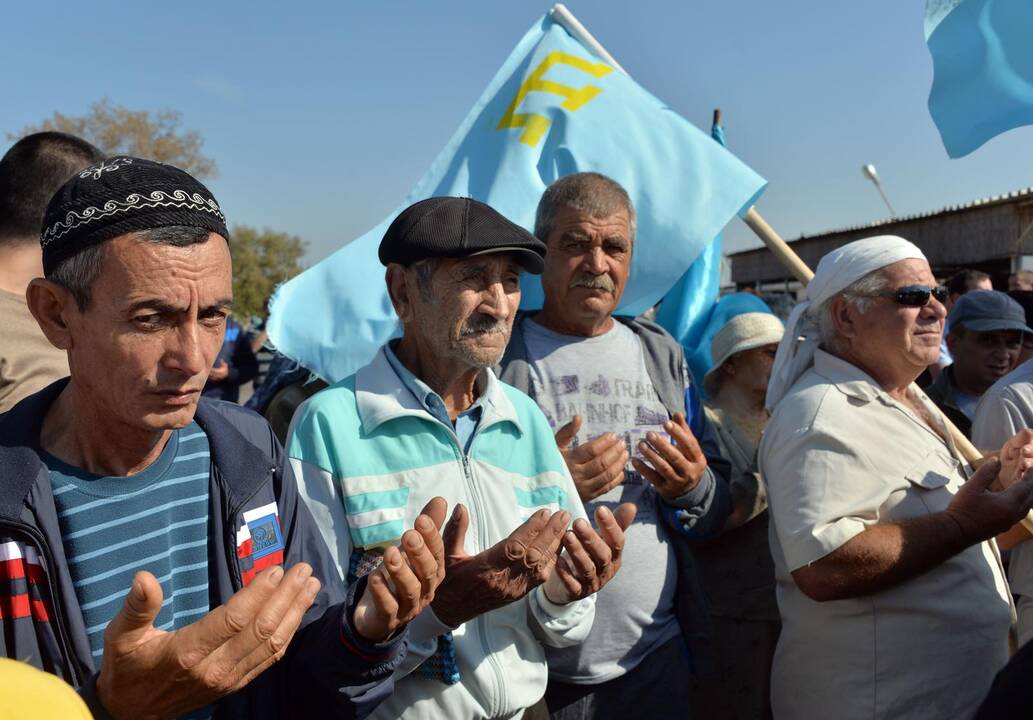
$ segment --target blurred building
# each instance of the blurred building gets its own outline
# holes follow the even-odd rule
[[[899,235],[917,244],[928,258],[936,276],[944,280],[958,270],[967,268],[981,270],[991,275],[995,289],[1007,289],[1007,275],[1019,269],[1033,269],[1033,187],[1003,195],[981,199],[964,205],[947,207],[934,212],[883,220],[864,225],[834,230],[813,236],[802,236],[789,244],[813,270],[821,257],[831,250],[856,239],[882,234]],[[729,256],[731,283],[738,290],[753,290],[767,299],[797,294],[802,287],[766,247],[734,253]]]

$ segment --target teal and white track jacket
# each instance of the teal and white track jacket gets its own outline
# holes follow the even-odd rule
[[[465,551],[474,555],[501,541],[539,508],[568,510],[575,519],[586,515],[544,415],[532,400],[485,370],[478,384],[486,402],[468,454],[464,454],[454,432],[430,415],[396,375],[382,348],[370,365],[309,399],[298,411],[292,426],[287,449],[303,495],[343,576],[347,574],[354,550],[394,545],[430,499],[438,494],[448,500],[449,510],[461,502],[471,511]],[[377,709],[376,718],[400,717],[505,718],[516,716],[543,696],[548,678],[543,643],[558,648],[579,643],[588,635],[594,616],[594,596],[561,607],[549,602],[539,586],[521,600],[481,616],[453,630],[441,622],[428,607],[411,625],[409,655],[395,676],[395,693]],[[461,682],[451,685],[412,671],[436,650],[438,636],[453,631]]]

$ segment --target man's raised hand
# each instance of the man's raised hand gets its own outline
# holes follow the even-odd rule
[[[572,420],[558,430],[555,435],[556,443],[572,477],[582,502],[588,502],[606,493],[623,482],[625,466],[628,460],[628,454],[622,439],[614,433],[605,433],[585,443],[570,449],[570,445],[582,426],[582,417],[575,415]]]
[[[445,576],[444,546],[440,532],[447,510],[446,500],[436,496],[423,509],[414,524],[414,528],[403,534],[400,545],[386,549],[381,566],[369,574],[365,591],[356,607],[354,621],[355,630],[365,638],[377,642],[385,641],[403,625],[416,617],[434,598],[438,587]]]
[[[285,572],[279,565],[264,570],[225,603],[192,624],[175,631],[162,631],[152,625],[162,607],[162,588],[151,572],[138,571],[122,608],[108,626],[97,686],[100,702],[116,720],[172,718],[208,704],[247,685],[255,677],[282,658],[307,609],[312,605],[321,586],[309,565],[300,562]]]
[[[225,380],[229,375],[229,367],[225,360],[220,360],[209,370],[209,381],[215,382]]]
[[[535,587],[545,582],[554,569],[563,537],[571,517],[568,511],[552,512],[540,509],[507,537],[487,550],[472,556],[465,553],[465,536],[469,523],[469,511],[461,504],[455,507],[444,534],[445,556],[445,577],[431,606],[439,619],[453,628],[473,618],[521,598]]]
[[[624,532],[634,520],[636,513],[636,506],[630,502],[619,506],[614,514],[604,506],[597,507],[595,514],[598,533],[584,518],[575,521],[571,530],[565,533],[562,543],[567,552],[558,561],[553,572],[546,582],[543,589],[548,599],[556,604],[565,604],[585,597],[599,590],[614,577],[620,568],[625,539]]]
[[[650,465],[638,458],[632,458],[632,466],[649,481],[664,499],[673,500],[695,488],[707,467],[707,461],[683,414],[675,413],[671,420],[664,423],[664,429],[669,433],[675,444],[670,443],[656,432],[647,433],[646,440],[639,443],[639,450]]]
[[[1002,466],[998,479],[1001,486],[1006,488],[1021,480],[1026,473],[1033,467],[1033,430],[1026,429],[1019,432],[1008,440],[1002,447],[999,455]]]
[[[994,536],[1007,530],[1024,517],[1033,506],[1033,473],[1027,473],[1025,477],[999,492],[989,489],[1001,471],[1001,461],[997,458],[988,458],[958,490],[945,512],[958,523],[966,540],[971,544]]]
[[[308,564],[300,563],[286,571],[278,565],[261,571],[249,585],[193,624],[175,631],[158,630],[153,624],[163,604],[162,588],[150,572],[138,572],[123,607],[105,631],[105,649],[97,682],[99,700],[116,720],[173,718],[210,703],[241,688],[282,657],[321,586]],[[355,611],[354,626],[361,636],[376,642],[386,640],[402,625],[416,616],[431,600],[444,574],[443,543],[439,532],[447,509],[443,498],[434,498],[415,521],[416,528],[403,534],[401,546],[387,549],[382,570],[373,573]]]

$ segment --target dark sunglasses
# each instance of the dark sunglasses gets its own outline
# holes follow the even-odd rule
[[[889,297],[899,304],[910,307],[923,307],[929,303],[930,297],[934,297],[941,304],[945,303],[949,294],[948,288],[942,285],[931,287],[920,285],[908,285],[883,294],[884,297]]]

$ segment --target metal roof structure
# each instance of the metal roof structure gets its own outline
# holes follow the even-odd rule
[[[856,225],[830,230],[811,236],[802,233],[798,239],[802,239],[875,228],[889,224],[909,221],[982,206],[1028,198],[1033,198],[1033,186],[1001,195],[996,195],[978,199],[964,204],[946,206],[938,210],[929,211],[873,221],[865,224]]]
[[[937,210],[874,221],[869,223],[839,228],[812,235],[804,234],[789,243],[808,265],[814,268],[821,257],[829,251],[850,241],[875,234],[896,234],[915,242],[928,257],[934,270],[948,272],[961,267],[978,267],[991,272],[1006,272],[1010,270],[1011,259],[1023,255],[1033,255],[1033,186],[1003,194],[985,197],[967,203],[947,206]],[[765,247],[729,254],[732,282],[741,287],[758,283],[779,282],[789,278],[789,274]]]

